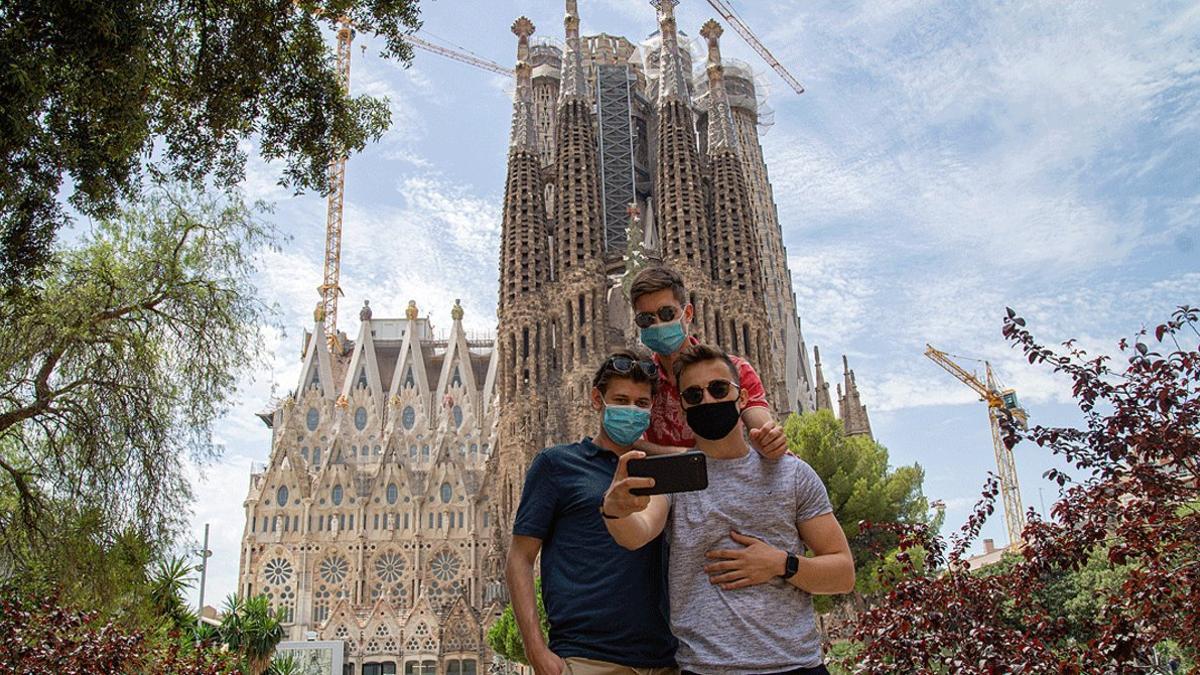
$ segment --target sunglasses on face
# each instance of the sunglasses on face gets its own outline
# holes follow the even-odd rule
[[[669,305],[664,305],[655,312],[641,312],[636,314],[634,320],[636,325],[640,328],[648,328],[659,322],[667,323],[672,321],[679,315],[679,311],[675,306]]]
[[[653,378],[657,376],[658,372],[658,367],[653,361],[647,360],[637,360],[622,356],[608,358],[606,366],[610,368],[617,373],[625,375],[631,373],[635,367],[641,371],[643,375],[649,378]]]
[[[704,391],[707,390],[714,400],[723,400],[729,393],[731,388],[735,388],[740,390],[740,386],[733,383],[727,380],[718,379],[710,381],[706,386],[694,385],[685,389],[680,392],[681,399],[689,405],[693,406],[701,403],[704,398]]]

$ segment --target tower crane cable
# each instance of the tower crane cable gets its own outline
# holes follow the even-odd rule
[[[709,4],[726,22],[798,95],[804,93],[804,87],[773,55],[761,41],[741,19],[728,3],[723,0],[707,0]]]

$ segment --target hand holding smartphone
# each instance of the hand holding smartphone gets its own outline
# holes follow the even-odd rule
[[[648,495],[687,492],[705,489],[708,484],[706,462],[706,456],[700,450],[690,450],[682,453],[652,456],[639,459],[633,459],[628,462],[627,468],[629,477],[649,477],[655,480],[654,486],[649,488],[633,488],[629,493],[640,496]]]

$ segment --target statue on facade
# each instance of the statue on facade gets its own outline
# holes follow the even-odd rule
[[[364,322],[369,321],[372,317],[372,311],[369,305],[369,300],[364,300],[363,306],[360,310],[359,315],[360,321]]]
[[[419,311],[415,300],[409,300],[406,310],[406,318],[411,321],[415,321],[418,317]]]
[[[464,314],[464,310],[459,299],[455,298],[455,303],[451,311],[452,319],[456,321],[462,320]]]

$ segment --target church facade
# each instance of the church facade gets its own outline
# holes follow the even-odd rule
[[[319,316],[305,333],[297,388],[261,417],[273,432],[269,462],[251,475],[239,574],[239,593],[265,595],[285,614],[288,639],[343,640],[349,674],[467,675],[506,667],[486,647],[485,630],[504,608],[503,558],[526,467],[539,449],[591,433],[596,421],[584,405],[594,369],[605,353],[637,341],[623,284],[643,265],[662,261],[683,274],[696,308],[695,335],[748,358],[760,372],[777,416],[832,406],[819,366],[814,384],[758,132],[765,112],[750,68],[721,59],[721,27],[711,20],[701,28],[704,63],[693,70],[694,55],[676,26],[671,2],[659,3],[657,32],[640,44],[612,35],[580,36],[577,1],[567,0],[563,42],[533,39],[534,24],[522,17],[511,26],[517,41],[516,81],[502,221],[496,338],[468,340],[458,303],[451,310],[448,336],[436,337],[429,317],[411,302],[404,318],[373,318],[365,307],[357,336],[326,336]],[[850,372],[839,401],[848,432],[871,433]]]

